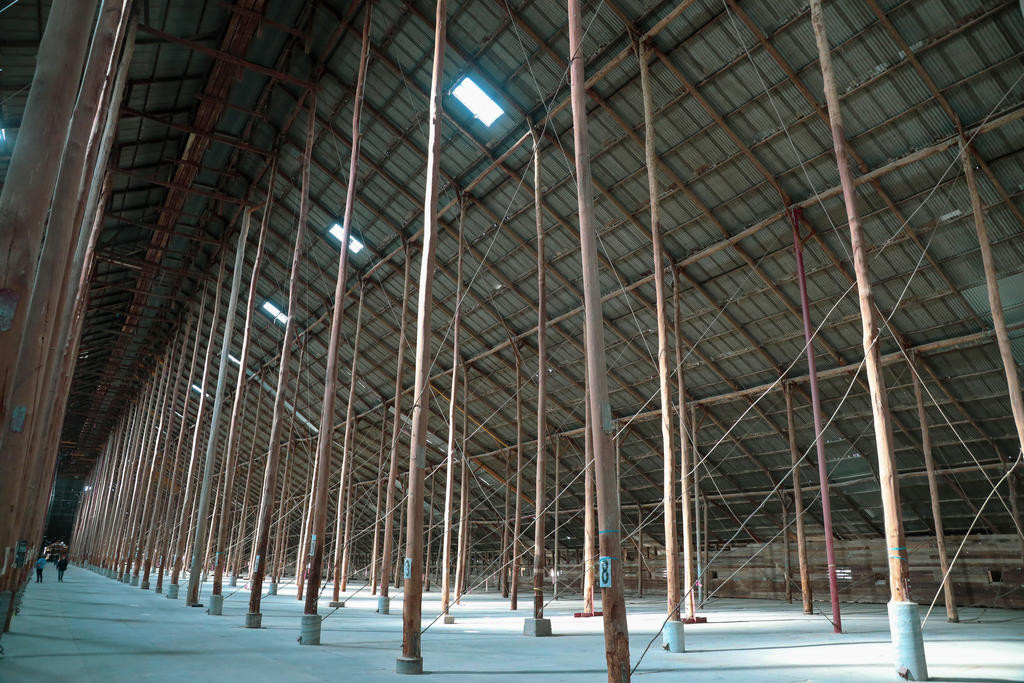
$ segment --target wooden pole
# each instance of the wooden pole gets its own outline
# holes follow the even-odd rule
[[[401,416],[405,359],[404,349],[407,343],[406,336],[410,288],[411,250],[406,242],[403,287],[403,296],[400,331],[397,350],[397,356],[393,423],[390,450],[390,461],[386,493],[385,516],[381,565],[380,597],[377,612],[384,614],[389,614],[389,589],[391,580],[395,505],[395,484],[398,473],[398,444],[402,426]]]
[[[427,510],[427,538],[424,551],[423,574],[424,572],[423,587],[424,591],[429,592],[431,583],[431,568],[430,566],[433,525],[434,500],[436,476],[432,476],[431,480],[430,495]]]
[[[596,527],[594,495],[594,478],[593,439],[591,426],[592,418],[589,397],[589,383],[585,390],[586,398],[585,414],[584,463],[585,472],[584,481],[584,531],[583,562],[584,566],[582,591],[583,595],[583,614],[594,614],[594,590],[595,584],[594,575],[595,569],[594,550],[596,531]]]
[[[799,209],[794,209],[790,214],[792,226],[797,277],[800,292],[803,328],[806,347],[817,460],[821,503],[826,550],[827,570],[832,612],[832,621],[835,633],[842,633],[834,544],[825,444],[814,348],[806,281],[802,253],[802,242],[799,231]]]
[[[195,318],[195,338],[185,386],[174,457],[174,464],[164,509],[164,533],[162,538],[161,569],[157,577],[156,593],[162,592],[164,576],[170,565],[176,564],[177,552],[177,537],[181,531],[181,524],[178,505],[175,504],[179,499],[176,486],[184,459],[182,451],[185,437],[188,427],[189,401],[193,392],[192,386],[202,333],[208,287],[204,286],[198,314]],[[183,497],[180,504],[184,506]],[[179,590],[175,586],[174,591]]]
[[[202,570],[206,565],[204,558],[205,546],[209,541],[209,521],[211,485],[218,452],[218,434],[224,399],[224,392],[229,364],[229,357],[234,329],[238,298],[250,221],[250,212],[245,210],[240,231],[236,243],[231,286],[221,343],[220,354],[211,418],[209,437],[207,444],[201,489],[199,496],[188,587],[185,604],[191,606],[199,604],[199,589]],[[214,318],[211,324],[211,346],[219,324],[218,313],[215,306]],[[222,271],[227,258],[226,252],[221,259]],[[239,379],[244,376],[244,368],[239,368]],[[203,389],[204,395],[208,389],[204,383]],[[217,560],[218,566],[220,558],[218,553]]]
[[[819,57],[837,164],[849,226],[863,332],[863,349],[871,399],[885,530],[888,552],[890,595],[890,619],[898,669],[904,669],[917,680],[927,680],[927,669],[916,604],[911,603],[907,555],[895,463],[891,419],[878,342],[878,329],[867,258],[867,249],[858,211],[855,186],[848,162],[839,99],[835,84],[821,0],[810,0],[810,11]]]
[[[602,598],[608,680],[624,683],[630,679],[628,635],[623,589],[623,572],[618,487],[611,441],[614,429],[607,387],[607,366],[605,358],[603,321],[596,241],[597,233],[593,215],[593,196],[587,123],[582,22],[579,0],[568,0],[571,98],[572,106],[584,297],[585,339],[589,402],[592,418],[590,431],[593,435],[595,469],[598,504]]]
[[[266,560],[269,537],[270,525],[280,457],[280,439],[281,425],[290,371],[290,364],[295,328],[300,286],[299,278],[309,206],[309,178],[316,119],[316,94],[308,93],[310,100],[306,140],[302,161],[302,185],[299,215],[289,281],[289,299],[285,332],[280,355],[280,367],[270,431],[269,448],[257,521],[255,568],[250,582],[250,600],[245,626],[251,628],[258,628],[262,625],[260,608]]]
[[[353,344],[353,354],[350,369],[350,383],[347,402],[343,452],[342,470],[338,489],[337,516],[335,528],[335,553],[333,563],[334,568],[332,602],[335,607],[340,606],[340,592],[347,576],[342,567],[342,555],[347,559],[348,545],[348,523],[345,523],[343,537],[343,512],[350,512],[350,502],[347,495],[349,490],[354,457],[353,446],[355,435],[355,413],[354,404],[358,373],[358,365],[365,293],[365,286],[360,286]],[[327,426],[322,425],[322,431]]]
[[[376,501],[374,509],[374,516],[373,539],[371,558],[371,595],[375,595],[381,575],[381,565],[378,560],[379,552],[381,513],[382,478],[387,421],[387,415],[382,403],[381,430],[381,442],[378,457],[376,489]]]
[[[521,502],[523,457],[522,410],[522,359],[517,345],[512,346],[515,355],[516,381],[516,454],[515,494],[514,526],[510,545],[511,559],[510,598],[510,610],[517,611],[520,567],[521,562],[520,543],[522,509]]]
[[[535,515],[533,581],[533,619],[539,620],[544,618],[545,548],[545,521],[547,501],[546,491],[547,455],[547,338],[546,331],[548,318],[547,313],[546,264],[543,221],[540,135],[534,130],[534,215],[537,238],[537,282],[538,296],[537,313],[538,317],[537,340],[537,454],[535,466]]]
[[[985,276],[990,311],[1000,356],[1007,384],[1012,414],[1018,439],[1018,450],[1014,463],[1007,463],[1004,454],[999,450],[999,457],[1010,472],[1007,481],[1011,510],[1020,545],[1021,562],[1024,562],[1024,533],[1021,526],[1017,475],[1013,470],[1020,464],[1024,447],[1024,400],[1021,393],[1016,361],[1013,355],[1002,304],[995,261],[987,231],[981,200],[978,191],[970,148],[965,140],[961,142],[961,156],[966,182],[971,200],[972,210]]]
[[[351,527],[354,504],[352,499],[353,487],[351,469],[347,478],[346,507],[343,535],[343,548],[341,565],[340,590],[343,591],[347,589],[347,582],[349,575],[350,553],[352,548],[351,535]],[[352,443],[348,448],[352,449]]]
[[[463,283],[464,227],[465,203],[461,203],[459,215],[455,302],[452,326],[453,330],[452,346],[453,352],[452,378],[449,399],[447,450],[445,465],[446,478],[445,483],[445,497],[443,518],[441,581],[441,613],[446,616],[445,623],[454,623],[453,619],[448,618],[450,606],[451,551],[452,518],[454,502],[455,446],[457,430],[456,423],[456,395],[458,388],[460,357],[462,289]],[[458,460],[464,463],[464,453]],[[464,404],[463,411],[468,408]]]
[[[661,426],[663,453],[663,496],[665,548],[666,552],[667,612],[670,621],[679,621],[680,590],[678,573],[679,561],[676,526],[675,463],[672,423],[672,403],[670,380],[666,302],[663,272],[665,264],[661,235],[660,213],[653,97],[651,89],[648,62],[651,48],[646,44],[641,44],[638,56],[643,100],[645,133],[645,158],[649,189],[653,259],[658,336],[658,366],[661,407]],[[681,474],[684,479],[688,478],[688,471],[684,463]],[[684,511],[688,503],[684,497],[682,503]],[[682,367],[678,366],[677,371],[682,378]],[[681,344],[677,341],[677,359]],[[687,588],[693,585],[687,576]],[[678,319],[678,298],[676,298],[676,310]],[[680,391],[680,402],[685,399]],[[638,556],[638,577],[640,568]]]
[[[796,444],[795,433],[796,429],[793,409],[791,385],[787,382],[783,384],[787,415],[787,431],[792,465],[793,499],[797,541],[798,561],[803,609],[804,614],[813,614],[812,589],[809,574],[803,511],[802,490],[799,471],[800,454]]]
[[[504,479],[506,483],[504,487],[504,506],[503,511],[500,562],[499,588],[503,599],[509,597],[510,570],[510,552],[509,548],[510,538],[510,526],[509,522],[511,501],[511,488],[507,483],[511,476],[511,463],[509,450],[505,448],[505,468]]]
[[[18,133],[18,143],[13,150],[0,194],[0,223],[4,228],[0,243],[0,402],[0,424],[7,426],[11,419],[22,419],[7,402],[15,375],[18,352],[28,318],[28,306],[43,238],[40,226],[45,224],[62,159],[90,36],[93,32],[92,12],[82,17],[81,6],[73,0],[58,0],[52,5],[39,47],[35,70]],[[3,504],[13,506],[4,510],[4,531],[14,518],[15,509],[6,495]],[[3,462],[5,474],[11,472],[10,463]]]
[[[931,507],[936,535],[936,546],[940,569],[943,579],[943,588],[948,622],[959,623],[959,618],[948,563],[940,504],[940,497],[931,446],[929,429],[922,392],[921,384],[916,367],[910,366],[920,428],[921,428],[922,449],[927,475]]]
[[[359,68],[353,104],[351,156],[334,299],[334,308],[330,331],[321,422],[316,455],[316,477],[313,487],[311,530],[308,535],[310,564],[304,610],[305,615],[317,615],[317,601],[324,557],[328,494],[337,380],[337,362],[347,285],[347,268],[352,217],[356,192],[360,139],[360,114],[367,63],[373,5],[370,1],[365,10]],[[320,644],[320,621],[308,620],[304,623],[301,644]],[[343,507],[345,466],[349,458],[347,450],[343,454],[343,469],[339,492],[339,515]],[[355,375],[353,371],[351,382],[354,389]],[[347,420],[346,432],[352,423]]]
[[[248,361],[251,345],[256,300],[258,295],[257,286],[260,276],[267,229],[273,204],[273,187],[277,163],[271,165],[266,198],[248,290],[242,343],[238,360],[238,371],[226,445],[224,469],[226,478],[224,505],[217,531],[214,552],[215,561],[212,592],[214,596],[222,595],[222,575],[228,564],[227,559],[222,563],[221,558],[228,552],[225,547],[230,519],[230,502],[232,498],[237,467],[237,452],[241,436],[239,426],[242,410],[244,390],[248,372]],[[243,512],[239,524],[244,528],[246,504],[253,466],[250,460],[243,502]],[[247,234],[251,211],[247,210],[244,217],[245,225],[242,232]],[[240,254],[243,242],[240,236]],[[229,313],[229,321],[234,318]]]
[[[164,484],[167,461],[171,458],[170,454],[175,410],[179,400],[181,391],[181,380],[184,370],[184,364],[189,344],[193,318],[189,315],[182,334],[177,366],[170,379],[172,386],[169,401],[165,409],[166,423],[164,430],[160,469],[156,481],[152,495],[153,510],[148,529],[143,576],[141,584],[142,589],[148,589],[150,584],[149,578],[153,560],[154,549],[159,548],[159,538],[162,532],[160,528],[162,505],[160,492]],[[170,498],[173,483],[173,477],[164,494],[164,498]]]
[[[788,518],[789,509],[784,494],[781,490],[779,494],[780,502],[780,508],[782,524],[783,548],[784,555],[783,560],[784,593],[787,604],[792,604],[793,600],[792,585],[791,558],[791,545]]]
[[[467,579],[469,572],[469,510],[469,477],[467,445],[468,435],[467,427],[468,423],[467,417],[468,411],[463,409],[462,416],[460,484],[460,503],[458,553],[456,575],[455,596],[456,604],[460,604],[461,598],[466,589]],[[468,406],[468,369],[463,363],[462,370],[462,406]]]
[[[215,285],[214,304],[199,384],[189,386],[189,393],[195,391],[199,396],[196,421],[191,444],[188,467],[185,476],[185,488],[181,501],[181,507],[177,531],[176,550],[174,554],[171,578],[171,588],[168,594],[169,599],[177,597],[181,567],[187,550],[186,543],[195,518],[191,514],[194,498],[193,481],[203,430],[203,424],[209,386],[209,370],[213,355],[214,333],[219,315],[222,282],[224,271],[224,262],[222,258],[217,280]],[[202,335],[203,321],[200,318],[198,329]]]
[[[420,638],[422,601],[423,509],[423,489],[429,409],[430,385],[432,288],[438,238],[437,234],[441,127],[443,113],[442,90],[446,29],[446,0],[438,0],[436,6],[433,67],[429,116],[427,175],[425,191],[423,239],[417,318],[415,383],[410,440],[406,564],[403,605],[403,651],[395,666],[398,673],[422,673],[422,659]]]
[[[681,327],[682,311],[680,301],[679,275],[673,269],[673,331],[675,339],[675,355],[680,446],[680,497],[682,514],[683,558],[683,583],[685,594],[682,599],[687,620],[694,621],[697,603],[701,590],[698,567],[699,562],[698,553],[694,545],[694,536],[699,540],[700,534],[698,509],[695,504],[696,497],[691,490],[696,488],[698,461],[691,436],[691,414],[686,405],[685,373]]]
[[[144,574],[140,588],[147,591],[149,587],[148,577],[154,532],[153,523],[158,492],[164,473],[170,439],[166,427],[172,417],[173,404],[171,400],[172,386],[176,389],[178,377],[172,370],[176,358],[179,372],[181,363],[187,350],[187,344],[182,344],[179,352],[177,346],[180,331],[168,346],[165,356],[165,371],[161,386],[162,397],[159,401],[159,415],[151,452],[152,468],[147,479],[147,487],[144,497],[141,532],[141,555],[136,564],[135,577],[145,567]]]
[[[554,461],[555,467],[554,513],[554,530],[552,568],[552,590],[554,599],[559,599],[559,571],[560,549],[559,539],[560,533],[560,526],[559,503],[561,495],[560,480],[560,449],[561,439],[556,437],[554,441],[555,445]]]

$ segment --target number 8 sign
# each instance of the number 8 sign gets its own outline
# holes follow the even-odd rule
[[[604,588],[610,588],[612,585],[612,557],[606,556],[601,556],[599,559],[599,587]]]

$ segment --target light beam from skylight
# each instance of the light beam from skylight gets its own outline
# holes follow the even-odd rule
[[[503,109],[476,84],[468,75],[453,89],[452,94],[470,110],[484,125],[489,126],[504,113]]]

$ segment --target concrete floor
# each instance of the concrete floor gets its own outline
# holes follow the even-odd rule
[[[22,610],[1,642],[7,653],[0,661],[0,681],[240,681],[409,680],[393,673],[401,642],[401,599],[393,596],[391,615],[376,615],[376,600],[364,590],[323,622],[322,647],[301,647],[297,642],[302,604],[295,599],[294,586],[283,586],[279,596],[263,598],[263,630],[242,628],[249,593],[243,589],[225,599],[224,616],[216,617],[138,588],[115,582],[73,565],[60,585],[50,568],[43,584],[30,583]],[[660,636],[642,661],[636,681],[705,681],[899,681],[891,671],[885,605],[843,605],[845,634],[836,636],[823,617],[801,615],[799,605],[757,600],[718,600],[705,611],[710,623],[686,627],[687,654],[670,654],[660,648]],[[601,619],[575,619],[570,615],[581,607],[579,600],[558,600],[548,607],[555,637],[534,639],[521,635],[522,619],[530,607],[524,594],[519,614],[509,612],[507,603],[488,594],[474,595],[454,610],[458,623],[444,626],[439,620],[423,636],[424,668],[432,679],[442,681],[602,681],[606,679]],[[1024,681],[1024,612],[964,608],[960,625],[947,624],[940,608],[925,627],[928,666],[934,681]],[[660,625],[661,599],[629,600],[631,649],[634,664]],[[424,626],[440,612],[437,590],[424,596]],[[328,615],[327,598],[321,604],[321,614]]]

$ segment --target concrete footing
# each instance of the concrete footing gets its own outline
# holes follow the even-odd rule
[[[897,673],[907,680],[927,682],[928,678],[918,604],[911,602],[899,602],[891,601],[887,604],[891,637],[894,648]]]
[[[268,591],[268,595],[278,595],[278,584],[273,582],[269,584]]]
[[[139,584],[139,576],[137,575],[132,575],[130,578],[130,585],[133,586],[138,586]]]
[[[222,615],[224,596],[221,594],[210,595],[208,613],[211,615]]]
[[[230,578],[229,582],[229,586],[232,587],[236,587],[237,585],[237,576],[232,575]]]
[[[262,614],[260,613],[247,613],[244,626],[247,628],[261,628]]]
[[[390,601],[389,597],[381,596],[378,599],[377,612],[381,614],[389,614]]]
[[[411,674],[415,675],[423,673],[423,662],[422,657],[399,657],[396,661],[396,673],[403,674]]]
[[[445,624],[452,624],[456,623],[455,620],[455,616],[450,614],[444,615],[443,622]]]
[[[662,633],[663,637],[663,647],[670,652],[675,653],[680,653],[685,652],[685,648],[684,625],[682,621],[674,620],[669,620],[665,625]]]
[[[529,617],[524,619],[523,634],[527,636],[538,637],[552,636],[551,624],[550,619],[544,618],[535,618]]]
[[[162,586],[158,584],[154,589],[154,593],[158,594],[162,594],[163,592]]]
[[[302,645],[320,645],[321,627],[322,618],[317,614],[305,614],[301,616],[299,642]]]
[[[143,580],[140,584],[140,589],[143,590],[149,590],[150,588],[150,582],[147,580]]]
[[[341,608],[345,607],[345,602],[343,601],[331,601],[329,604],[330,607],[335,608]]]
[[[166,597],[169,599],[177,599],[179,592],[179,584],[173,583],[168,585]]]

